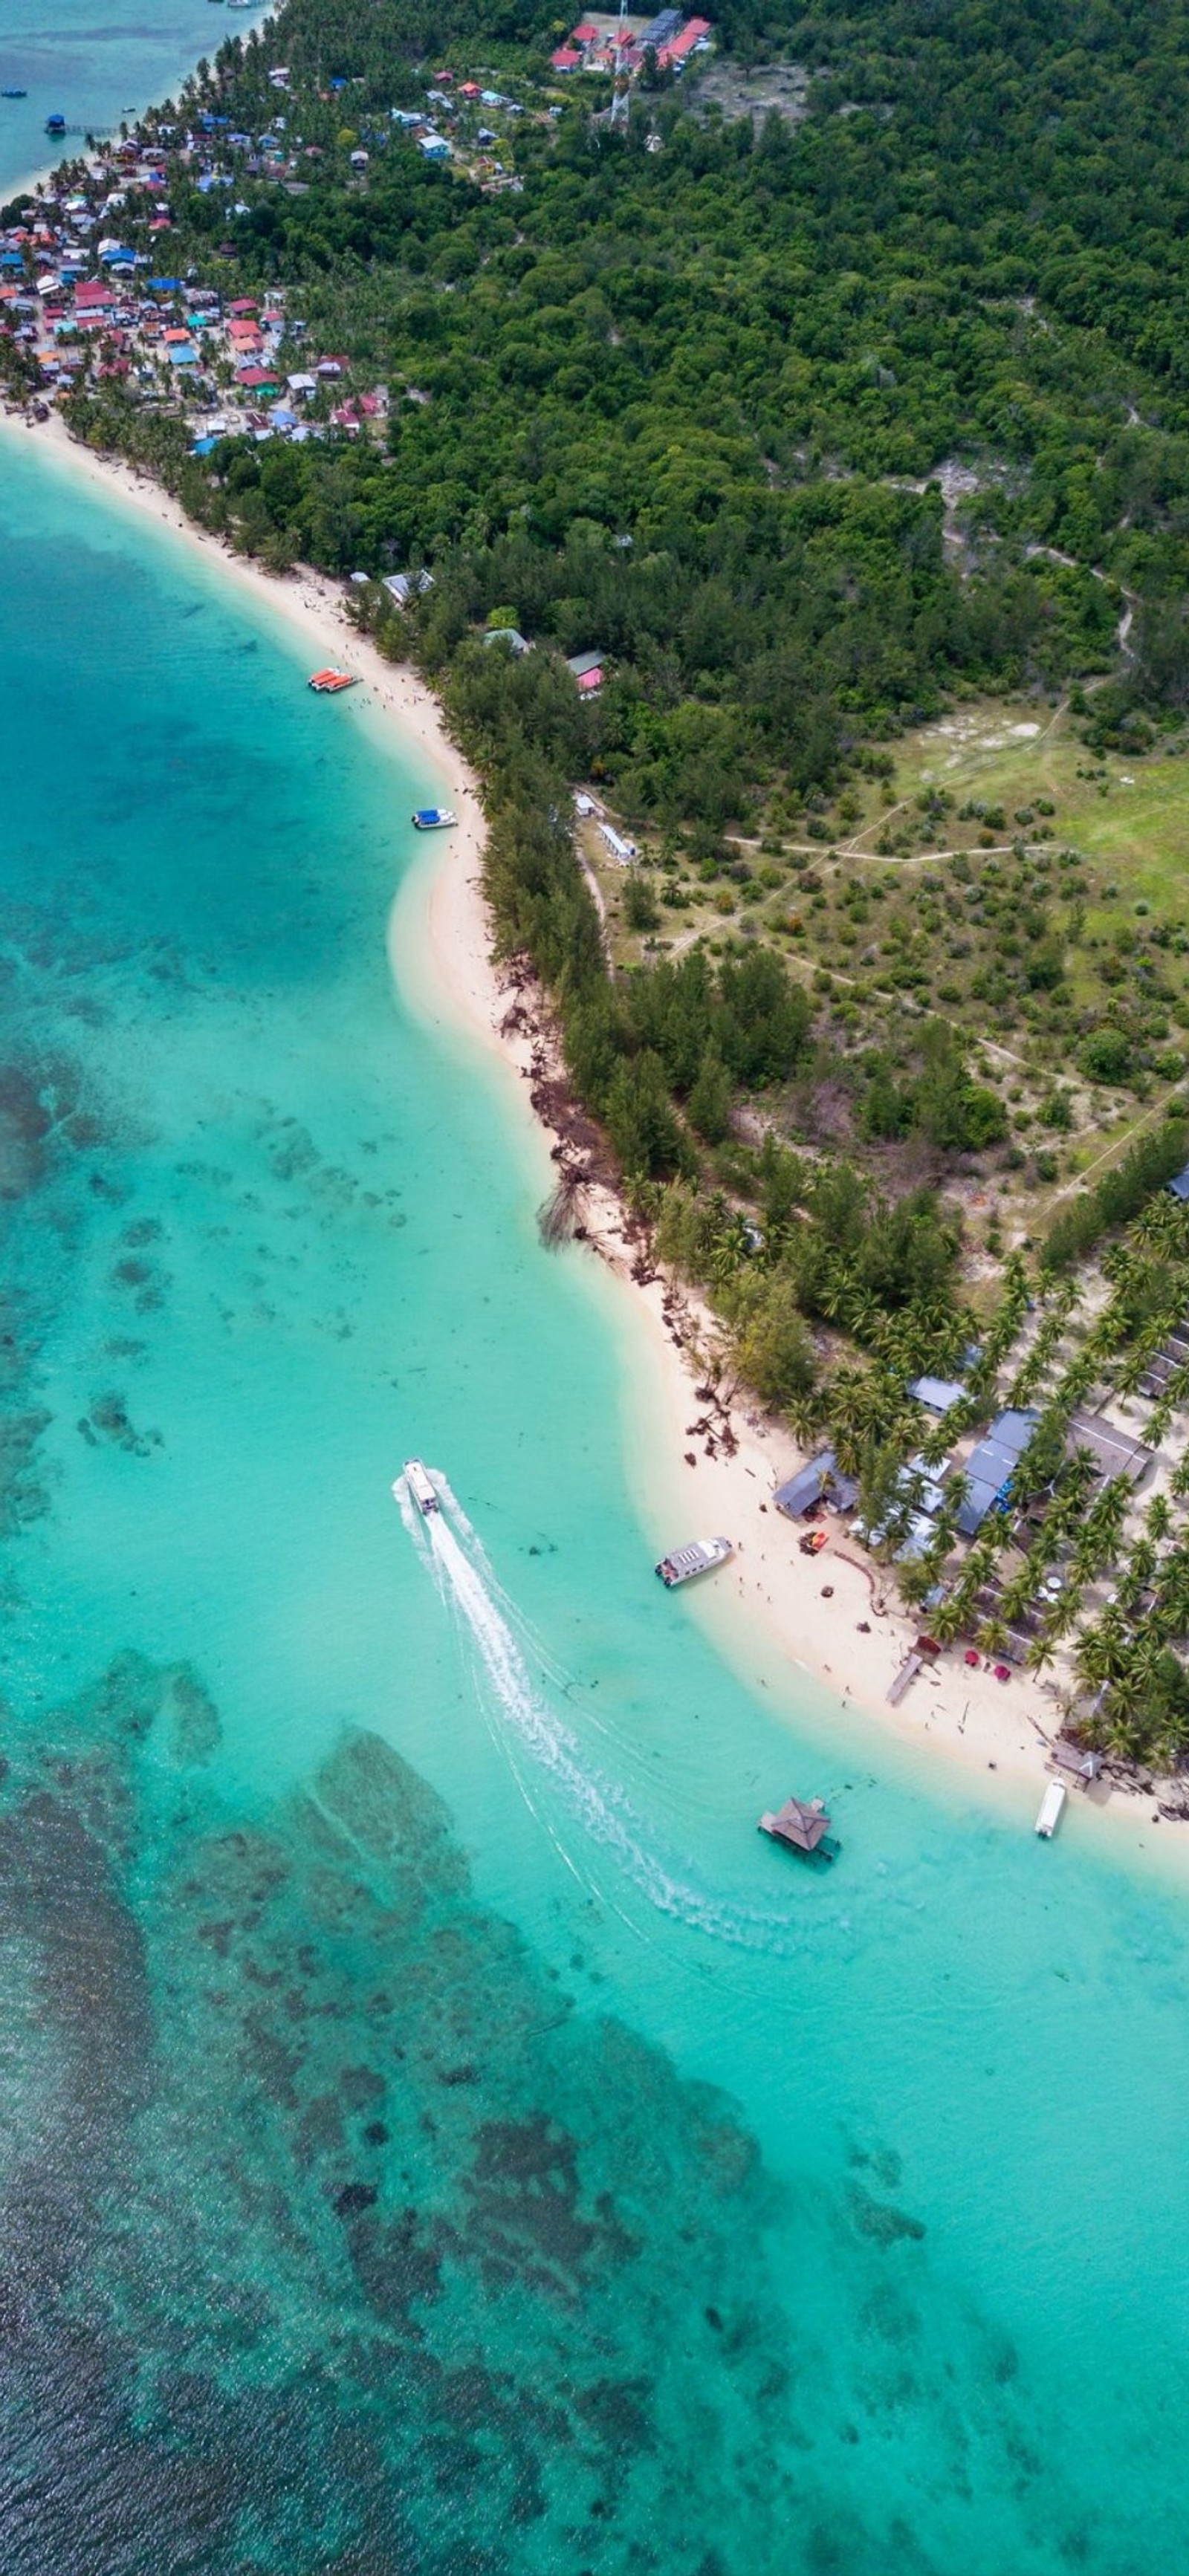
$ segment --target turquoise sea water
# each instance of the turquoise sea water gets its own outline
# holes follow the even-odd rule
[[[204,54],[210,59],[226,36],[256,23],[245,13],[231,16],[210,0],[132,0],[130,5],[112,7],[103,0],[53,0],[52,21],[38,0],[4,0],[0,13],[0,87],[24,87],[25,100],[0,100],[0,203],[13,187],[49,165],[64,147],[47,143],[44,130],[48,114],[63,114],[75,150],[86,132],[107,133],[151,102],[175,95],[182,80]]]
[[[384,930],[396,887],[427,860],[404,818],[437,781],[379,747],[365,703],[312,700],[298,649],[168,541],[96,504],[45,458],[10,439],[0,453],[0,702],[3,1663],[0,1667],[0,2556],[7,2576],[257,2576],[638,2576],[1054,2576],[1179,2566],[1187,2495],[1189,1982],[1184,1905],[1068,1832],[1050,1850],[811,1704],[773,1709],[720,1662],[684,1603],[661,1596],[628,1491],[619,1324],[596,1268],[540,1250],[533,1221],[547,1166],[480,1058],[392,992]],[[828,1794],[844,1849],[832,1874],[812,1876],[756,1839],[758,1807],[793,1790]],[[418,1451],[451,1480],[436,1545],[393,1502],[391,1478]]]

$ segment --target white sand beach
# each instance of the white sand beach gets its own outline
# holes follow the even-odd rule
[[[741,1402],[709,1405],[694,1392],[701,1379],[691,1348],[710,1322],[664,1281],[633,1278],[638,1251],[612,1192],[590,1189],[582,1209],[589,1247],[597,1254],[624,1362],[624,1444],[627,1466],[656,1554],[686,1538],[724,1533],[737,1550],[730,1569],[685,1596],[694,1615],[748,1682],[787,1702],[816,1685],[852,1760],[871,1726],[929,1765],[942,1753],[965,1774],[967,1791],[1029,1827],[1043,1791],[1046,1743],[1060,1728],[1053,1691],[1026,1672],[1001,1685],[984,1664],[969,1669],[957,1647],[921,1671],[898,1708],[887,1704],[886,1689],[917,1631],[881,1569],[868,1563],[845,1527],[831,1519],[825,1552],[813,1558],[798,1553],[798,1529],[771,1506],[771,1492],[802,1460],[789,1431]],[[163,489],[125,464],[79,447],[56,416],[32,428],[12,413],[0,416],[0,440],[35,440],[66,471],[175,534],[308,643],[312,665],[333,661],[357,674],[361,685],[348,703],[361,719],[397,725],[403,749],[418,744],[459,814],[459,828],[430,844],[393,904],[388,950],[395,979],[416,1014],[480,1045],[504,1070],[510,1117],[517,1125],[542,1198],[552,1185],[551,1137],[530,1107],[530,1077],[550,1048],[549,1030],[520,1008],[494,964],[481,882],[484,824],[478,781],[449,737],[439,703],[413,670],[389,663],[348,621],[342,585],[306,569],[278,580],[193,525]],[[1189,1854],[1189,1839],[1166,1822],[1153,1832],[1154,1800],[1094,1792],[1071,1800],[1079,1828],[1124,1827],[1132,1839]]]

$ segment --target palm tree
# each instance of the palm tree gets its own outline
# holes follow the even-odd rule
[[[1133,1544],[1125,1566],[1123,1579],[1138,1591],[1145,1590],[1150,1583],[1155,1572],[1158,1559],[1158,1551],[1152,1539],[1146,1534],[1137,1538]]]
[[[1159,1601],[1160,1620],[1166,1639],[1189,1637],[1189,1566],[1182,1555],[1172,1555],[1166,1562],[1162,1571]]]
[[[1053,1391],[1053,1400],[1061,1405],[1068,1414],[1087,1399],[1095,1387],[1101,1374],[1100,1362],[1087,1343],[1067,1364]]]
[[[1144,1332],[1118,1362],[1114,1376],[1115,1389],[1120,1396],[1128,1397],[1137,1393],[1155,1355],[1165,1336],[1166,1327],[1161,1322],[1154,1331],[1150,1328]]]
[[[962,1605],[959,1588],[955,1587],[935,1609],[932,1614],[932,1633],[941,1644],[951,1644],[963,1630],[966,1620],[966,1615]]]
[[[785,1416],[800,1447],[810,1448],[815,1442],[824,1424],[824,1390],[818,1386],[800,1392],[792,1397],[784,1407]]]
[[[1068,1585],[1051,1605],[1046,1621],[1046,1635],[1055,1642],[1064,1638],[1075,1625],[1080,1615],[1081,1605],[1077,1592]]]
[[[890,1441],[903,1427],[903,1396],[899,1386],[874,1367],[842,1367],[827,1381],[825,1396],[832,1435],[839,1463],[847,1474],[859,1474],[867,1454],[877,1443]]]
[[[720,1289],[727,1287],[736,1276],[749,1257],[751,1247],[744,1219],[736,1213],[717,1231],[711,1243],[709,1261],[711,1280]]]
[[[1166,1387],[1154,1404],[1148,1418],[1145,1436],[1149,1444],[1155,1448],[1159,1448],[1170,1429],[1174,1408]]]
[[[845,1321],[848,1330],[857,1341],[875,1350],[882,1359],[885,1355],[885,1331],[889,1320],[873,1295],[865,1289],[853,1289],[845,1311]]]

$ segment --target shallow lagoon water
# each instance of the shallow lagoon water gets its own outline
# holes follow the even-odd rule
[[[210,60],[224,39],[251,26],[259,13],[233,13],[209,0],[135,0],[131,8],[112,7],[101,0],[53,0],[52,20],[36,0],[6,0],[0,15],[0,86],[25,88],[24,100],[0,100],[0,200],[34,172],[47,168],[63,148],[81,149],[85,132],[107,133],[151,102],[175,95],[184,78],[204,55]],[[50,113],[65,116],[71,144],[65,147],[47,142],[44,127]]]
[[[540,1250],[533,1221],[549,1167],[480,1057],[395,1000],[384,945],[393,891],[425,857],[405,818],[434,782],[381,749],[365,704],[311,700],[293,643],[169,541],[86,497],[48,458],[7,443],[0,486],[4,1326],[4,1776],[0,1784],[0,2283],[5,2339],[0,2526],[6,2570],[359,2571],[887,2576],[1124,2571],[1177,2562],[1186,2497],[1189,1996],[1183,1904],[1067,1833],[1051,1849],[807,1694],[771,1708],[718,1658],[685,1603],[660,1596],[626,1476],[621,1313],[593,1264]],[[844,1848],[833,1874],[812,1876],[756,1840],[757,1809],[792,1789],[829,1796]],[[449,1475],[448,1549],[432,1555],[388,1490],[411,1451]]]

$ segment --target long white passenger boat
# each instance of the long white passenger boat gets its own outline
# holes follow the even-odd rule
[[[728,1560],[734,1552],[732,1541],[720,1536],[691,1542],[671,1551],[656,1565],[655,1572],[668,1588],[674,1588],[717,1568]]]
[[[427,1470],[421,1460],[413,1458],[406,1461],[403,1470],[403,1478],[408,1491],[423,1516],[427,1517],[440,1511],[440,1501]]]

